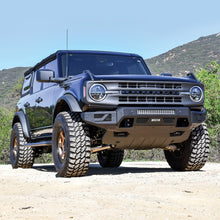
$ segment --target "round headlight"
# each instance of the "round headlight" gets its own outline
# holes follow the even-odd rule
[[[201,101],[203,97],[203,92],[201,88],[197,86],[195,86],[191,88],[190,91],[190,97],[192,101],[197,102]]]
[[[102,101],[106,96],[106,89],[103,85],[99,84],[95,84],[90,87],[89,94],[92,100],[97,101]]]

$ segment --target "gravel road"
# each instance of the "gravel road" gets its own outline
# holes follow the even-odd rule
[[[181,219],[188,220],[220,220],[220,163],[207,163],[205,167],[200,171],[194,172],[176,172],[171,170],[166,162],[124,162],[119,169],[103,169],[97,164],[91,164],[88,173],[85,177],[75,178],[57,178],[55,169],[53,165],[36,165],[31,169],[13,169],[8,165],[4,165],[0,166],[0,220],[13,220],[17,219],[22,220],[28,219],[53,220],[67,219],[112,220],[131,219],[146,220],[150,219],[163,220]]]

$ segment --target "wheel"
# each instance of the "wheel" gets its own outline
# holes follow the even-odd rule
[[[30,168],[33,166],[34,160],[34,150],[30,147],[25,146],[26,142],[27,143],[25,138],[24,137],[22,128],[20,123],[15,123],[12,130],[11,134],[10,145],[10,160],[13,168]]]
[[[170,151],[165,151],[165,156],[167,161],[172,169],[180,171],[193,171],[200,170],[205,164],[207,160],[209,152],[209,142],[210,144],[207,128],[205,124],[201,124],[201,125],[192,130],[191,134],[188,140],[182,143],[177,145],[178,149],[172,152]]]
[[[87,171],[89,166],[91,150],[90,145],[90,140],[88,132],[88,129],[85,124],[81,119],[80,115],[76,113],[68,112],[62,112],[57,115],[55,120],[53,128],[52,143],[52,148],[54,163],[59,177],[67,177],[80,176],[84,175]]]
[[[98,160],[100,165],[103,167],[116,168],[120,166],[123,160],[124,152],[124,150],[105,150],[97,153]]]

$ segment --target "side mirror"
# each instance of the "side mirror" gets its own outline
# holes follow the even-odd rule
[[[51,82],[54,77],[55,73],[54,75],[54,71],[45,69],[43,70],[37,70],[36,75],[36,80],[39,82]]]

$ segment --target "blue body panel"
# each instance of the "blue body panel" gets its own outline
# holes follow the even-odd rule
[[[112,76],[102,75],[100,76],[94,75],[94,79],[97,80],[127,80],[144,81],[164,81],[181,82],[198,82],[198,81],[190,77],[169,77],[163,76],[145,75],[146,76],[140,75],[141,76],[135,75],[110,75]]]

